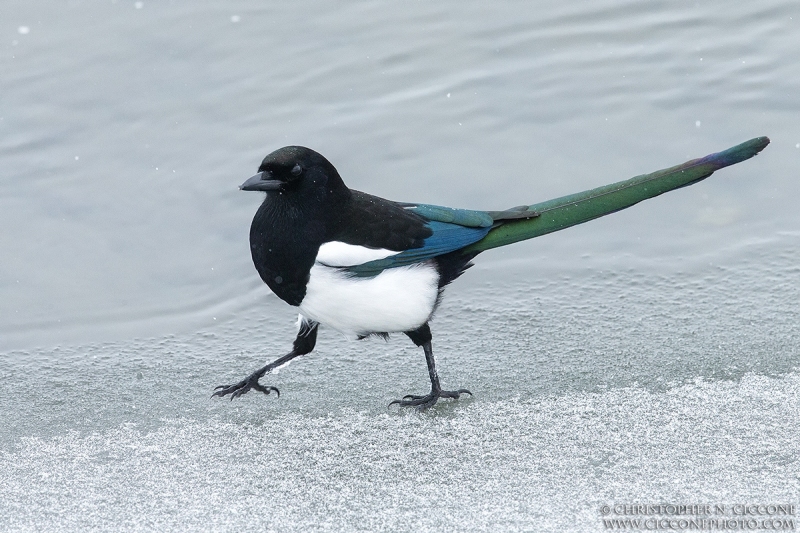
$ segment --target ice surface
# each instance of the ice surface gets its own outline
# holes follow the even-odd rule
[[[290,410],[271,409],[259,417],[168,418],[157,430],[147,430],[130,423],[84,435],[73,431],[53,439],[24,438],[15,451],[2,453],[0,476],[4,489],[0,510],[6,530],[225,531],[464,531],[528,530],[549,531],[600,530],[599,506],[613,502],[680,503],[795,502],[800,489],[798,478],[800,395],[800,375],[792,373],[780,378],[748,375],[738,382],[702,382],[656,393],[634,386],[598,393],[574,393],[523,400],[480,400],[426,414],[378,414],[348,409],[330,416],[308,416]]]

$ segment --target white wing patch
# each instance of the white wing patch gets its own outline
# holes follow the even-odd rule
[[[346,267],[359,265],[370,261],[383,259],[401,252],[383,249],[374,249],[356,245],[349,244],[337,241],[333,241],[325,243],[320,247],[315,262],[321,264],[334,267]]]

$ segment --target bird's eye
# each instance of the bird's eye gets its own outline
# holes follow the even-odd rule
[[[291,170],[291,174],[296,177],[300,175],[301,174],[303,169],[302,168],[299,164],[296,164]]]

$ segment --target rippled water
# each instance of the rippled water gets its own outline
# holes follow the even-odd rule
[[[792,2],[556,2],[487,4],[455,2],[315,4],[92,2],[27,2],[0,6],[0,238],[0,482],[5,487],[0,516],[14,530],[232,530],[244,527],[271,530],[601,530],[600,505],[616,502],[799,503],[798,398],[800,267],[799,179],[800,6]],[[406,339],[349,343],[324,330],[317,350],[268,379],[282,391],[280,399],[251,394],[235,402],[208,400],[213,385],[237,379],[290,347],[295,313],[264,288],[250,262],[246,231],[260,198],[236,190],[267,152],[286,144],[308,145],[329,157],[351,187],[394,199],[490,209],[541,201],[683,162],[762,134],[773,140],[763,154],[694,185],[586,225],[480,255],[477,266],[450,288],[433,324],[434,344],[444,386],[469,387],[476,396],[421,414],[386,411],[389,400],[427,387],[423,357]]]

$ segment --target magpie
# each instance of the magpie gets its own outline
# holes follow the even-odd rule
[[[456,399],[471,392],[466,389],[445,390],[441,386],[434,359],[430,323],[446,287],[472,265],[472,261],[481,251],[549,233],[614,212],[665,192],[701,181],[717,170],[752,157],[765,148],[770,140],[761,136],[724,151],[657,172],[542,203],[497,211],[478,211],[418,203],[395,202],[347,188],[335,167],[319,153],[301,146],[285,146],[265,156],[256,174],[240,185],[240,190],[265,192],[265,197],[252,222],[249,235],[252,260],[262,280],[279,298],[299,310],[298,331],[291,351],[235,384],[218,386],[212,396],[237,398],[251,390],[280,394],[277,388],[259,383],[262,377],[299,356],[310,353],[315,346],[319,325],[323,325],[354,339],[403,333],[424,352],[432,390],[424,395],[409,394],[388,404],[426,409],[442,398]]]

